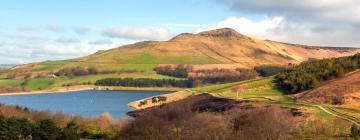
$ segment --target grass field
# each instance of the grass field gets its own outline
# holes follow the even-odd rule
[[[146,49],[144,50],[137,50],[122,48],[122,50],[115,50],[111,52],[104,53],[102,54],[89,56],[81,59],[86,59],[86,61],[91,62],[107,62],[123,64],[130,64],[128,63],[135,64],[204,64],[215,63],[215,60],[213,60],[208,57],[192,55],[183,55],[178,54],[178,55],[174,54],[170,55],[165,52],[163,53],[153,53]]]
[[[292,101],[292,99],[287,96],[284,95],[282,91],[281,91],[274,85],[272,76],[269,78],[258,79],[239,82],[224,84],[215,85],[211,86],[197,88],[193,89],[194,91],[201,92],[208,92],[213,94],[216,96],[227,98],[237,98],[237,93],[231,89],[239,85],[245,85],[248,87],[239,92],[239,98],[267,98],[278,101]]]
[[[332,120],[337,118],[323,111],[316,107],[310,105],[300,104],[296,103],[290,96],[286,95],[280,90],[276,87],[273,81],[273,77],[269,77],[267,78],[257,79],[238,82],[232,83],[222,84],[207,86],[191,89],[193,91],[200,93],[210,93],[214,95],[219,97],[237,99],[237,93],[231,89],[235,87],[241,85],[246,85],[247,88],[239,92],[239,99],[249,99],[259,101],[256,103],[263,104],[277,104],[283,107],[297,108],[298,109],[306,110],[307,113],[312,114],[313,118],[324,120]]]
[[[100,63],[87,62],[67,61],[47,61],[42,63],[34,64],[34,65],[30,67],[30,71],[33,72],[43,72],[54,71],[58,70],[62,68],[69,67],[78,67],[76,66],[85,67],[95,67],[99,70],[135,70],[147,72],[153,71],[153,70],[156,66],[156,64],[128,64],[108,63],[104,63],[98,62]]]
[[[97,80],[107,78],[142,78],[163,79],[177,79],[177,78],[166,76],[150,73],[128,73],[124,74],[116,74],[98,75],[80,76],[72,78],[67,77],[49,78],[41,78],[31,79],[26,82],[25,87],[29,88],[33,91],[48,90],[56,89],[63,86],[65,84],[74,83],[78,83],[80,84],[89,82],[94,84]],[[19,86],[25,81],[23,80],[0,80],[0,85],[7,86],[16,87],[14,86]]]

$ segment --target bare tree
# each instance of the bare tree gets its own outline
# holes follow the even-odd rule
[[[233,88],[232,89],[233,92],[236,92],[237,97],[236,95],[237,100],[239,97],[239,93],[247,89],[248,88],[247,84],[242,84],[240,85],[239,85]]]

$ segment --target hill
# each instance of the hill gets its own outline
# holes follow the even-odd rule
[[[276,64],[297,63],[308,60],[310,58],[321,58],[336,57],[353,54],[353,53],[359,51],[349,48],[342,49],[336,48],[306,47],[270,41],[265,41],[245,36],[231,29],[226,28],[224,29],[220,29],[202,32],[197,34],[188,34],[190,33],[181,34],[168,41],[160,42],[151,41],[138,43],[100,52],[89,56],[76,59],[76,61],[85,62],[92,62],[96,63],[100,62],[111,63],[122,63],[145,64],[227,64],[236,63],[245,66],[251,66],[265,64]]]
[[[333,104],[346,106],[351,107],[359,108],[360,106],[360,70],[351,73],[347,75],[342,78],[336,79],[324,84],[317,88],[312,90],[301,93],[297,95],[296,96],[298,100],[302,100],[319,103]]]
[[[232,29],[226,28],[202,32],[197,34],[183,33],[167,41],[148,41],[127,45],[112,49],[98,52],[91,55],[79,58],[61,61],[50,61],[24,65],[14,68],[13,70],[26,69],[34,72],[54,70],[58,69],[62,67],[81,66],[87,67],[90,66],[97,66],[104,69],[134,69],[146,71],[150,71],[154,68],[156,64],[193,64],[196,66],[204,67],[228,67],[232,68],[239,67],[243,67],[247,68],[262,65],[272,64],[273,65],[286,65],[289,63],[299,63],[311,59],[317,59],[352,55],[359,52],[359,49],[349,48],[316,47],[284,43],[266,40],[261,40],[245,36]]]
[[[137,78],[153,78],[157,79],[168,78],[174,79],[175,78],[161,75],[154,72],[154,68],[158,65],[165,64],[188,64],[193,65],[194,70],[220,68],[225,69],[250,68],[261,65],[287,65],[290,63],[296,64],[311,59],[317,59],[352,55],[360,51],[359,49],[349,48],[314,47],[301,45],[282,43],[273,41],[256,39],[241,34],[232,29],[224,28],[193,34],[187,33],[181,34],[167,41],[147,41],[123,46],[108,50],[100,51],[91,55],[73,59],[56,61],[49,61],[20,65],[5,71],[0,71],[0,86],[5,86],[5,88],[12,88],[16,87],[21,88],[26,91],[47,90],[56,90],[70,86],[85,85],[87,86],[100,79],[109,78],[122,78],[126,77]],[[80,73],[77,77],[68,76],[53,77],[53,74],[60,71],[65,71],[69,68],[72,69],[77,67],[81,67],[75,72]],[[90,68],[95,67],[100,74],[94,75],[81,74],[85,68]]]
[[[8,69],[16,66],[15,64],[0,64],[0,70]]]

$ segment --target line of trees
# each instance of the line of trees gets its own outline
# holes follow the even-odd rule
[[[78,66],[79,67],[65,68],[61,69],[53,74],[57,75],[55,76],[66,76],[70,77],[77,76],[94,75],[103,74],[110,74],[119,73],[117,74],[124,73],[130,73],[139,72],[136,70],[101,70],[103,71],[96,69],[98,68],[93,67],[85,68]]]
[[[193,86],[193,81],[191,80],[185,80],[165,79],[159,79],[141,78],[137,79],[129,78],[107,78],[105,79],[97,80],[95,84],[97,86],[114,86],[133,87],[173,87],[188,88],[192,88]]]
[[[296,66],[293,66],[282,73],[276,76],[276,80],[279,86],[286,90],[289,94],[300,92],[318,87],[321,83],[332,79],[341,77],[350,72],[360,68],[360,53],[352,56],[346,57],[326,59],[316,61],[306,62]]]
[[[191,79],[194,81],[201,81],[202,84],[216,84],[232,82],[246,80],[252,79],[256,78],[257,74],[255,70],[250,69],[246,69],[238,68],[234,70],[230,69],[220,69],[204,70],[200,70],[193,72],[189,74],[189,79]]]
[[[29,139],[40,140],[76,140],[80,139],[80,136],[78,128],[75,123],[68,123],[66,127],[62,128],[59,128],[53,121],[48,119],[32,122],[26,119],[10,118],[6,118],[2,116],[0,116],[0,139],[7,140]]]
[[[286,67],[278,66],[265,65],[263,66],[258,66],[254,68],[255,70],[260,76],[265,77],[272,76],[280,73],[285,71],[286,69]]]
[[[180,78],[187,78],[188,76],[188,72],[192,71],[193,69],[193,67],[189,65],[185,65],[181,64],[183,65],[160,65],[155,68],[156,73],[158,74],[170,76]]]
[[[239,81],[253,79],[257,77],[258,75],[266,77],[267,76],[271,76],[279,73],[284,71],[286,67],[276,66],[260,66],[253,69],[245,69],[241,68],[233,69],[220,69],[218,68],[202,70],[194,70],[193,66],[189,65],[185,65],[181,64],[183,65],[159,65],[153,70],[155,70],[157,74],[165,75],[180,78],[187,78],[197,82],[198,83],[197,85],[225,83]]]

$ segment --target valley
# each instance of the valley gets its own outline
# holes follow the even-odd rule
[[[358,96],[359,56],[360,49],[353,48],[327,47],[310,46],[284,43],[267,40],[261,40],[245,36],[232,29],[224,28],[193,34],[181,34],[167,41],[146,41],[101,51],[91,55],[67,60],[49,61],[20,65],[0,71],[0,100],[12,94],[14,98],[29,96],[33,94],[52,96],[49,92],[55,95],[68,95],[67,92],[83,92],[92,95],[96,92],[126,92],[162,91],[169,94],[155,94],[121,102],[122,106],[128,106],[136,110],[128,110],[128,115],[134,117],[134,121],[123,122],[122,118],[111,118],[108,123],[112,124],[121,120],[120,127],[101,129],[98,133],[104,133],[104,137],[136,139],[139,134],[147,139],[156,139],[153,134],[166,137],[180,137],[177,133],[181,133],[191,139],[197,129],[222,132],[227,129],[230,133],[224,133],[223,138],[237,137],[240,133],[249,133],[249,137],[255,135],[253,130],[259,126],[263,127],[262,131],[274,130],[281,131],[288,135],[279,138],[285,139],[292,138],[312,139],[321,136],[325,138],[344,137],[349,137],[352,129],[358,125],[360,119],[359,112]],[[157,134],[153,125],[163,125],[158,129],[163,132],[165,128],[179,131],[175,133],[172,131],[167,134]],[[271,126],[266,123],[254,123],[263,115],[275,126]],[[89,126],[85,125],[80,128],[83,132],[89,132]],[[191,128],[189,132],[180,132],[181,127]],[[256,125],[244,125],[235,121],[244,121]],[[187,125],[199,121],[202,125],[197,126]],[[56,115],[57,110],[51,110],[50,117]],[[213,122],[224,123],[223,127],[214,125]],[[239,129],[231,128],[232,125],[239,125]],[[97,137],[95,133],[87,136],[92,138]],[[338,124],[332,129],[327,126]],[[267,136],[259,134],[259,139]],[[5,109],[14,107],[6,105]],[[290,127],[286,131],[281,128]],[[148,129],[155,130],[144,133]],[[280,114],[281,118],[273,117]],[[185,122],[178,125],[178,121]],[[319,128],[324,132],[317,132]],[[207,138],[204,134],[200,138]],[[87,102],[79,107],[86,106]],[[95,117],[83,115],[82,117]],[[13,105],[21,105],[19,102]],[[276,137],[276,133],[270,133]]]

